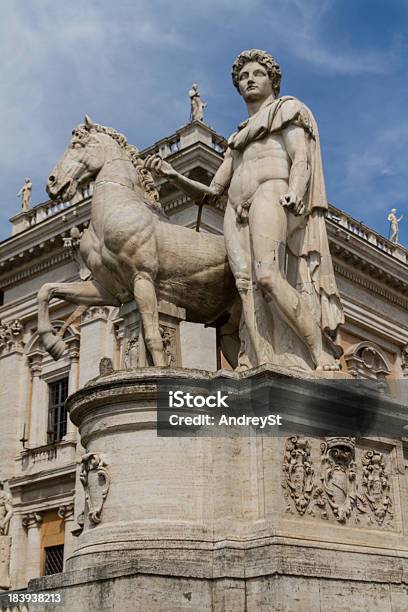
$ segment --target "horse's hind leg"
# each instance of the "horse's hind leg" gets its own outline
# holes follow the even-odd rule
[[[134,280],[134,298],[139,310],[142,321],[145,341],[155,366],[160,366],[164,367],[167,365],[163,342],[160,332],[158,310],[157,300],[153,281],[147,273],[139,273]]]
[[[49,315],[49,301],[53,298],[59,298],[74,304],[92,306],[102,305],[113,306],[120,306],[120,302],[102,287],[94,281],[81,281],[83,282],[61,283],[47,283],[43,285],[38,293],[38,331],[44,347],[56,361],[60,358],[66,347],[65,342],[54,332]]]

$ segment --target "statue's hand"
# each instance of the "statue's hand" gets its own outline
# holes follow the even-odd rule
[[[174,170],[170,164],[162,159],[159,155],[149,155],[144,161],[145,168],[151,171],[160,176],[166,177],[170,178],[176,174]]]
[[[297,196],[294,192],[289,192],[284,195],[280,197],[280,204],[283,206],[288,208],[293,214],[298,215],[302,215],[305,210],[305,206],[301,198]]]

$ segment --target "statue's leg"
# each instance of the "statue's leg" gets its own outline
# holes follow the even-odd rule
[[[293,214],[286,211],[279,202],[279,193],[273,193],[273,187],[264,192],[261,188],[255,196],[249,214],[249,224],[254,256],[254,266],[257,284],[263,292],[271,298],[293,330],[309,349],[316,367],[325,368],[336,361],[329,357],[323,349],[321,329],[306,300],[287,280],[285,274],[286,239],[287,233],[287,214]]]
[[[152,278],[145,272],[138,273],[134,280],[134,298],[139,310],[143,325],[144,338],[148,349],[152,358],[154,365],[164,367],[168,366],[168,360],[167,360],[160,332],[157,299],[154,284]]]
[[[81,281],[69,283],[47,283],[43,285],[38,293],[38,331],[44,347],[56,361],[60,358],[66,347],[65,342],[54,332],[49,315],[49,301],[53,298],[59,298],[74,304],[81,304],[91,306],[103,305],[114,306],[119,306],[120,302],[102,287],[94,281]]]
[[[224,219],[224,235],[226,248],[229,262],[241,300],[245,324],[248,332],[249,338],[256,356],[258,365],[262,362],[262,358],[258,340],[258,335],[256,331],[255,307],[252,283],[251,250],[248,224],[238,223],[234,210],[228,202],[226,209]]]

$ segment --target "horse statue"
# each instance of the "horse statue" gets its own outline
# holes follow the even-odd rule
[[[239,321],[239,303],[233,276],[229,268],[223,237],[205,233],[171,223],[162,210],[152,176],[144,166],[136,148],[129,144],[124,136],[113,129],[95,123],[86,115],[85,121],[74,129],[69,146],[47,180],[47,193],[52,200],[70,201],[81,187],[94,180],[90,222],[79,242],[80,282],[45,283],[38,293],[38,331],[44,347],[56,361],[60,358],[66,347],[62,337],[53,329],[49,314],[49,300],[59,298],[82,307],[100,305],[119,306],[134,299],[141,317],[145,342],[154,365],[164,367],[168,364],[159,325],[158,300],[166,300],[186,310],[186,319],[191,322],[218,325],[221,338],[227,339],[222,348],[224,354],[235,368],[237,361],[237,336]],[[229,327],[228,334],[222,334],[222,328]]]

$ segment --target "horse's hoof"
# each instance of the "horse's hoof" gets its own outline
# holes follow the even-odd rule
[[[46,334],[42,339],[43,345],[46,351],[52,356],[55,361],[59,360],[67,347],[65,342],[60,338],[52,334]]]
[[[53,346],[49,351],[49,352],[55,361],[59,360],[62,356],[67,347],[65,342],[58,338],[56,342]]]

